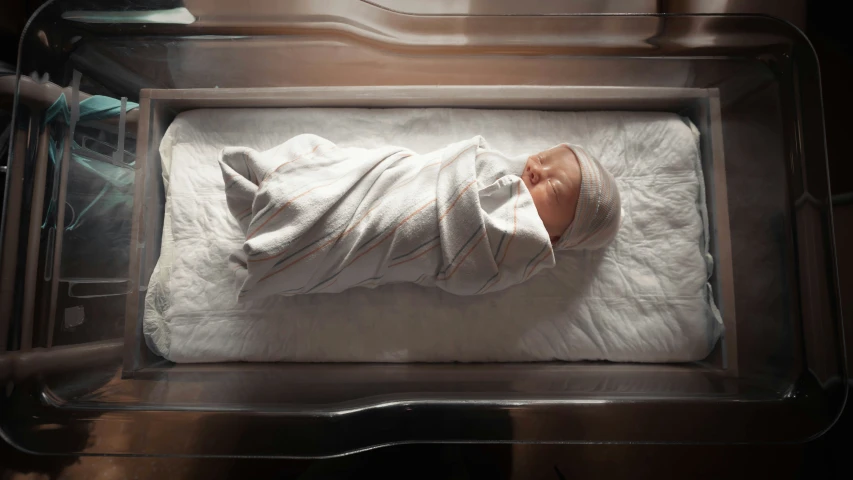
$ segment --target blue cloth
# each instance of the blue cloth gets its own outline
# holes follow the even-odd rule
[[[74,142],[72,136],[71,169],[82,168],[105,182],[101,190],[90,203],[74,215],[74,220],[65,230],[73,230],[79,226],[88,212],[100,202],[110,198],[110,203],[118,202],[132,205],[132,186],[134,178],[132,167],[133,163],[126,165],[118,165],[88,158],[84,155],[87,150]],[[105,119],[119,116],[121,112],[121,101],[110,97],[94,95],[79,102],[79,122]],[[59,119],[69,126],[71,122],[71,109],[63,92],[46,111],[43,122],[46,124]],[[64,147],[64,135],[58,139],[50,138],[48,155],[52,164],[56,165],[56,159]],[[57,198],[53,195],[42,228],[45,228],[54,221],[55,205]],[[135,109],[140,105],[134,102],[126,101],[126,112]],[[107,195],[107,193],[119,193],[119,195]]]
[[[98,120],[115,117],[120,115],[121,101],[110,97],[96,95],[85,99],[79,103],[79,121],[94,120]],[[70,124],[70,110],[64,93],[46,110],[45,123],[53,121],[57,116],[62,115],[66,124]],[[129,111],[138,108],[139,104],[127,100],[126,105],[126,110]]]

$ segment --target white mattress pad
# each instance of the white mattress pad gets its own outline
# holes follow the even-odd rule
[[[149,347],[156,353],[175,362],[267,361],[340,362],[483,362],[604,360],[628,362],[679,362],[700,360],[708,355],[723,329],[707,284],[712,265],[707,246],[708,230],[698,131],[690,122],[674,114],[653,112],[563,112],[445,109],[207,109],[182,112],[169,127],[159,147],[167,195],[161,253],[146,295],[144,330]],[[483,135],[494,148],[510,155],[531,154],[564,141],[581,145],[615,175],[623,202],[623,224],[615,242],[600,252],[558,252],[557,266],[516,287],[492,294],[461,298],[437,289],[408,284],[385,285],[375,289],[357,288],[340,293],[268,298],[236,302],[239,284],[227,261],[228,254],[242,246],[241,230],[227,209],[218,158],[225,146],[244,146],[263,151],[302,133],[315,133],[343,146],[374,147],[392,144],[423,153],[475,135]]]

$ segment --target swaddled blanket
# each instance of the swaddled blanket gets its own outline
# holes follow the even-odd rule
[[[242,249],[230,257],[242,286],[239,297],[256,298],[276,294],[334,293],[356,286],[372,287],[392,282],[411,282],[439,288],[458,295],[471,295],[499,290],[514,285],[556,264],[550,239],[520,176],[524,158],[511,159],[489,149],[483,138],[478,136],[422,155],[400,147],[342,148],[320,137],[306,133],[264,152],[238,147],[224,148],[220,164],[225,182],[228,207],[247,237]]]

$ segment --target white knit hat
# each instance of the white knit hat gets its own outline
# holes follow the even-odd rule
[[[581,186],[574,219],[555,245],[555,249],[595,250],[605,247],[615,238],[621,223],[621,204],[619,192],[614,178],[597,160],[588,155],[584,149],[578,146],[566,144],[576,155],[581,171]]]

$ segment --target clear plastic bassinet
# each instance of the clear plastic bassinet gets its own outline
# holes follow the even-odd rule
[[[398,11],[371,2],[249,2],[143,11],[109,11],[108,2],[48,6],[36,14],[23,37],[22,77],[0,76],[4,107],[15,112],[3,215],[0,375],[7,382],[0,423],[5,440],[22,449],[44,453],[179,455],[326,456],[405,442],[793,442],[818,436],[834,423],[846,400],[846,377],[836,276],[818,64],[808,40],[794,26],[768,17],[712,15],[544,15],[452,12]],[[674,112],[689,118],[699,128],[715,265],[711,282],[726,332],[708,359],[688,364],[535,363],[517,364],[174,364],[156,356],[146,345],[142,330],[142,306],[149,277],[160,253],[164,200],[157,147],[171,120],[183,110],[240,106],[523,108],[549,110],[641,110]]]

